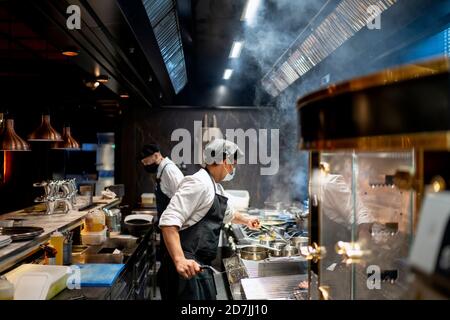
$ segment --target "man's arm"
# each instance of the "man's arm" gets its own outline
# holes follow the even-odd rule
[[[251,229],[259,229],[260,225],[259,219],[255,217],[249,216],[245,214],[243,214],[239,212],[235,212],[233,215],[233,220],[232,218],[231,222],[237,224],[242,224],[247,226]]]
[[[185,258],[181,245],[178,227],[174,226],[164,226],[166,227],[161,227],[161,229],[166,247],[170,255],[178,273],[187,279],[194,276],[201,271],[200,267],[196,261]]]
[[[186,177],[181,183],[175,195],[172,197],[168,206],[161,216],[159,224],[166,246],[178,273],[185,278],[189,278],[200,272],[199,265],[193,260],[189,260],[185,258],[181,245],[179,231],[184,223],[196,209],[201,198],[204,198],[204,189],[202,185],[192,177]]]

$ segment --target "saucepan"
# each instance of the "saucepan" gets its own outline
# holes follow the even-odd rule
[[[300,250],[300,248],[304,246],[308,246],[309,244],[309,238],[307,237],[298,236],[290,238],[290,241],[291,245],[295,247],[299,250]]]
[[[280,250],[273,247],[272,247],[261,245],[247,245],[239,247],[239,251],[240,257],[245,260],[251,260],[256,261],[263,260],[269,257],[269,252],[275,252]]]
[[[281,252],[281,255],[284,257],[289,257],[298,255],[299,251],[296,247],[289,244],[286,244],[283,248]]]
[[[266,259],[269,255],[269,251],[267,248],[256,246],[248,246],[240,249],[240,255],[242,259],[246,260],[250,260],[257,261]]]
[[[286,244],[286,242],[282,241],[274,241],[271,246],[277,250],[272,250],[271,252],[271,256],[276,257],[282,257],[283,255],[283,249],[285,248]]]
[[[272,244],[273,250],[271,250],[271,256],[274,257],[290,257],[298,255],[298,249],[290,244],[283,241],[277,241]]]

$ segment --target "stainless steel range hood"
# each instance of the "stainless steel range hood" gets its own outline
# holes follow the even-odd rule
[[[179,93],[187,83],[187,75],[181,36],[176,8],[176,4],[174,0],[142,0],[142,1],[151,24],[163,59],[168,73],[175,91],[175,93]]]

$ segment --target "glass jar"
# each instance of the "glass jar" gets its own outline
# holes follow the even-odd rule
[[[87,232],[100,232],[104,230],[105,226],[105,215],[103,211],[98,209],[94,210],[89,211],[85,219],[85,228]]]

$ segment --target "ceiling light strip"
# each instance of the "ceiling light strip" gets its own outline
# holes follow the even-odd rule
[[[234,41],[232,48],[230,52],[229,58],[235,59],[240,57],[241,52],[243,47],[243,42],[241,41]]]
[[[227,80],[230,79],[233,73],[233,70],[231,69],[226,69],[224,72],[223,79]]]

